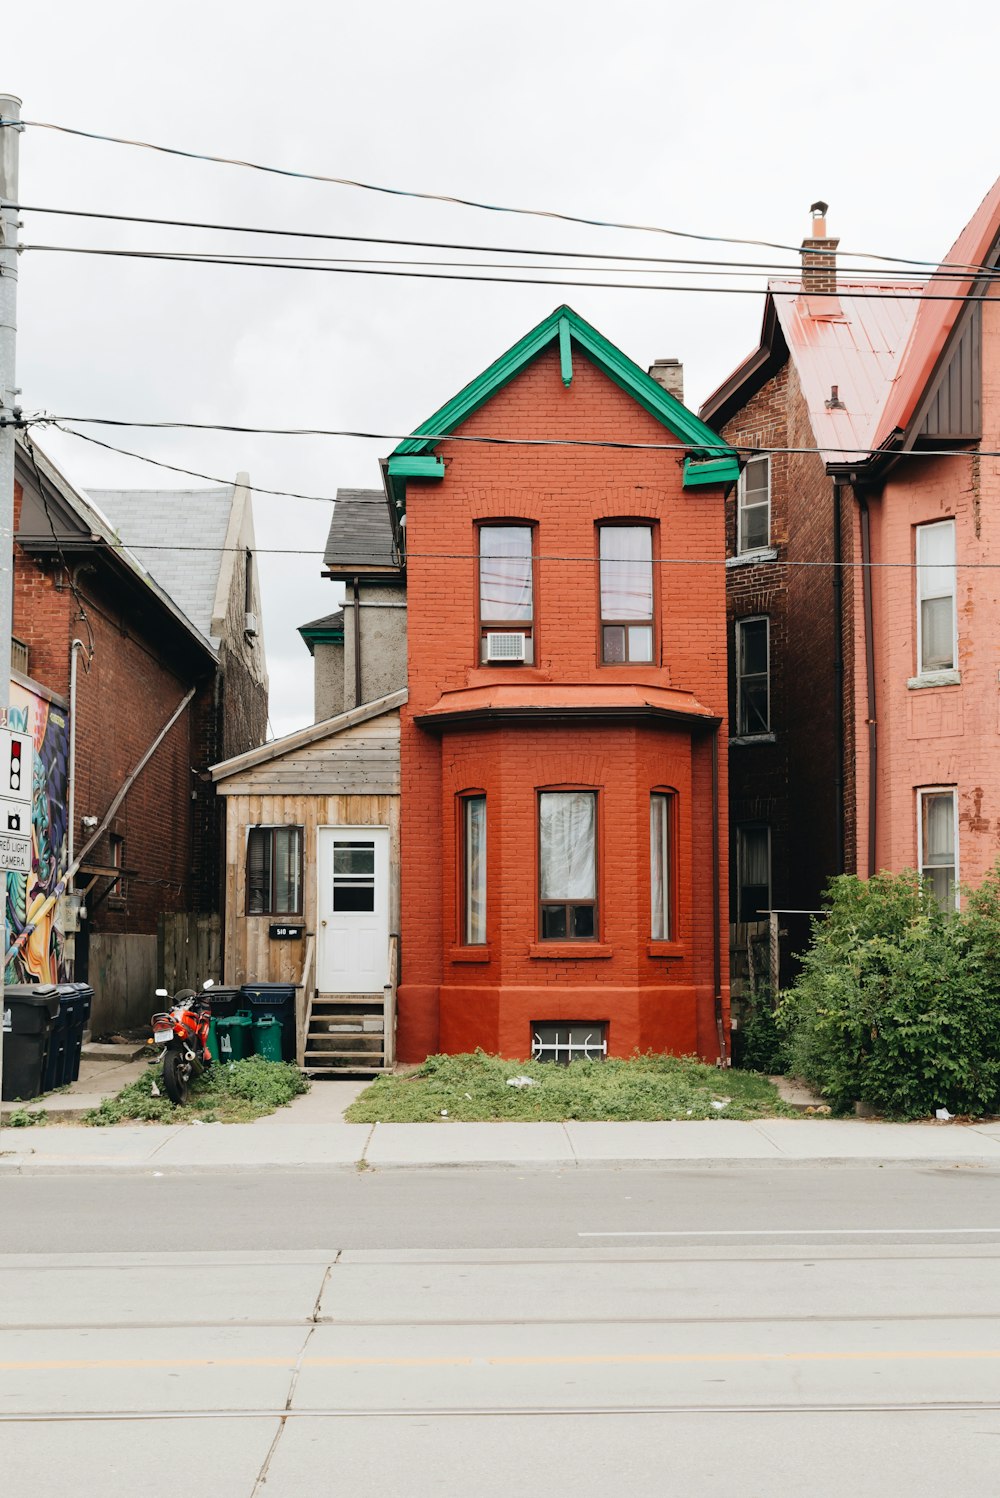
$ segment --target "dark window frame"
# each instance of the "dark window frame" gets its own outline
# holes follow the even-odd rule
[[[735,859],[736,921],[741,924],[756,923],[767,919],[767,915],[760,915],[759,910],[770,910],[773,894],[772,829],[769,823],[758,820],[738,823],[735,829],[736,842]],[[743,878],[744,868],[743,846],[748,833],[764,832],[767,840],[767,886],[745,882]],[[756,901],[752,912],[745,903],[744,890],[767,889],[763,904]]]
[[[601,909],[600,893],[601,855],[600,816],[601,805],[599,789],[593,786],[573,785],[561,785],[536,788],[536,884],[537,938],[539,942],[586,944],[599,942]],[[541,797],[552,794],[587,794],[594,799],[594,897],[590,899],[543,899],[541,893],[542,865],[542,840]],[[544,929],[545,917],[544,912],[548,909],[554,910],[563,909],[565,913],[565,934],[547,935]],[[578,908],[591,910],[592,931],[584,935],[575,934],[576,917],[574,913]]]
[[[255,917],[301,917],[304,912],[304,859],[305,843],[304,826],[300,824],[254,824],[247,828],[244,875],[245,881],[245,915]],[[278,908],[276,900],[276,854],[275,837],[277,833],[297,833],[298,851],[298,907],[293,909]],[[251,846],[255,835],[269,834],[269,863],[267,873],[268,889],[263,909],[251,909],[251,883],[250,872]]]
[[[771,697],[770,616],[759,614],[736,620],[734,646],[736,694],[736,734],[741,738],[758,737],[772,733],[771,710]],[[763,672],[744,672],[743,667],[743,637],[747,626],[764,624],[765,654],[765,668]],[[763,678],[766,694],[765,727],[747,726],[744,720],[745,692],[744,681]]]
[[[643,665],[656,666],[659,658],[659,634],[658,601],[656,582],[658,527],[656,522],[645,517],[616,516],[600,518],[596,524],[598,649],[597,657],[600,667],[617,667]],[[602,564],[601,545],[603,533],[613,529],[647,530],[650,536],[650,577],[651,611],[649,618],[623,620],[604,616],[602,598]],[[629,627],[649,628],[650,632],[650,652],[648,657],[631,657],[629,653]],[[609,660],[606,655],[605,634],[606,629],[622,629],[624,634],[624,658],[620,660]]]

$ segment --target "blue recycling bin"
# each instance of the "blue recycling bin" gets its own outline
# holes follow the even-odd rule
[[[283,1060],[295,1062],[296,1056],[296,1023],[295,1004],[296,986],[292,984],[269,982],[243,984],[242,991],[244,1005],[248,1001],[255,1021],[269,1016],[279,1020],[281,1027],[281,1056]]]

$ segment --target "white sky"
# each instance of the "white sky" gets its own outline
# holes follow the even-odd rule
[[[842,249],[939,258],[1000,172],[995,100],[995,8],[985,0],[893,5],[851,0],[825,6],[782,0],[680,6],[675,0],[368,1],[284,0],[284,4],[50,0],[23,8],[4,41],[1,84],[23,98],[23,117],[272,164],[502,203],[799,244],[812,200],[824,197]],[[687,403],[694,408],[757,343],[762,297],[481,285],[172,265],[37,253],[20,258],[18,377],[25,408],[70,415],[409,431],[564,299],[641,364],[672,354],[685,362]],[[167,157],[30,129],[21,138],[22,203],[253,225],[512,246],[748,259],[742,250],[419,202]],[[385,442],[111,430],[95,434],[158,458],[228,478],[243,468],[260,485],[332,495],[339,485],[377,487]],[[334,608],[339,590],[319,576],[320,555],[261,558],[273,728],[278,735],[312,720],[312,667],[295,627]],[[272,253],[274,240],[24,214],[24,242]],[[79,486],[175,487],[190,482],[49,431],[42,443]],[[322,549],[331,507],[263,496],[254,499],[258,546]],[[355,254],[445,257],[437,252],[358,248]],[[288,252],[352,253],[331,245],[288,244]]]

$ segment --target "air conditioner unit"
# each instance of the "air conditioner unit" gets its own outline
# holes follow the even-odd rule
[[[486,634],[486,662],[524,662],[526,658],[527,636],[522,632],[511,632],[491,631]]]
[[[244,633],[249,638],[256,638],[258,634],[258,628],[257,617],[255,613],[247,611],[245,617]]]

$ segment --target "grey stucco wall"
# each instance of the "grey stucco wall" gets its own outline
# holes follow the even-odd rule
[[[405,585],[398,583],[363,584],[360,588],[361,678],[359,695],[355,682],[354,614],[352,588],[348,584],[344,601],[343,704],[345,710],[377,699],[406,686],[406,630]]]
[[[314,646],[314,710],[316,722],[321,722],[340,713],[345,710],[344,691],[344,645],[317,641]]]

